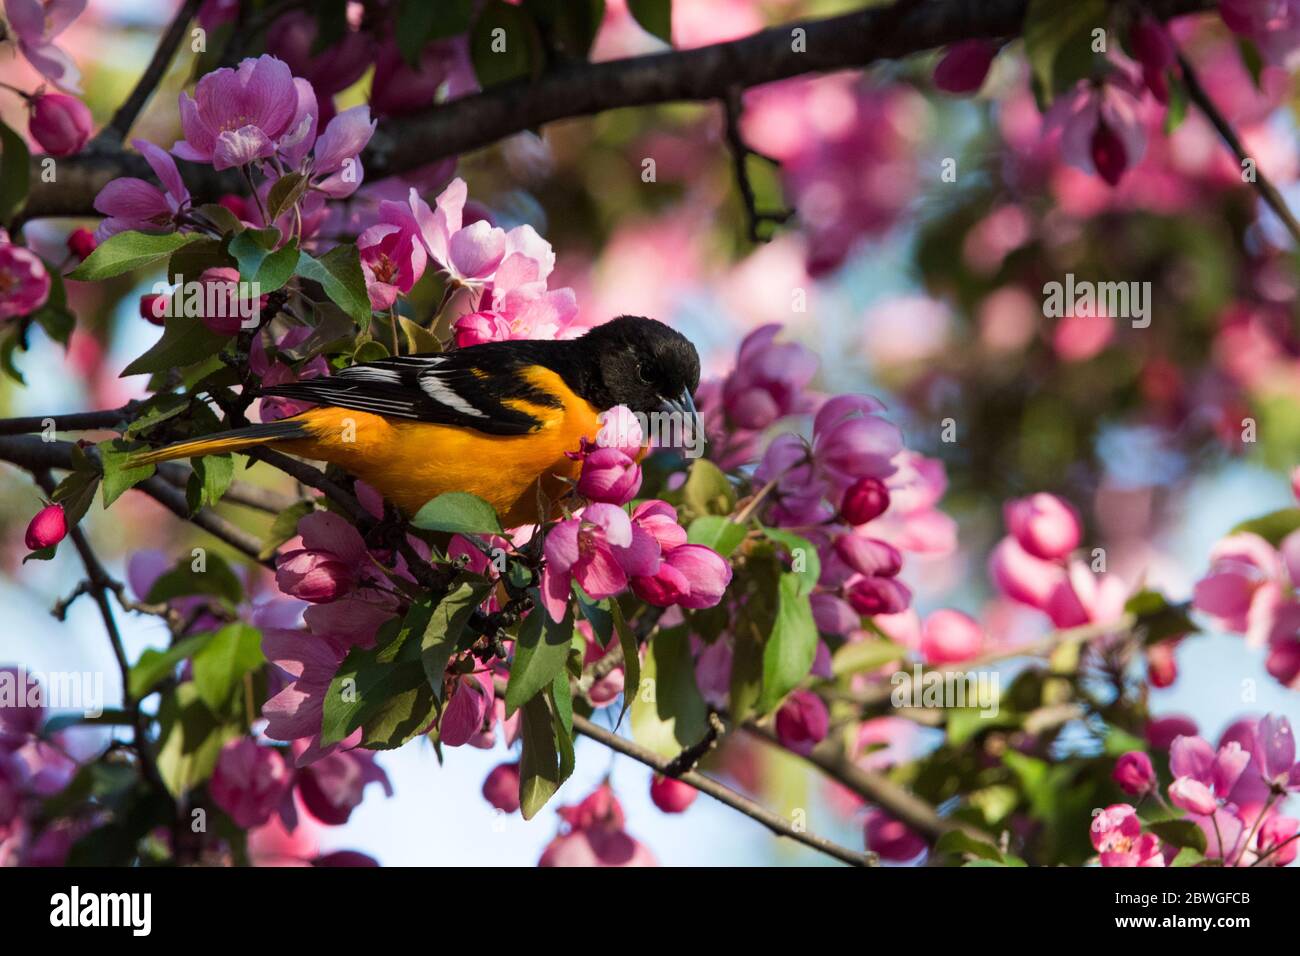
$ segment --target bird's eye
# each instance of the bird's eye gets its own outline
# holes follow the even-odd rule
[[[641,383],[648,385],[652,384],[643,367],[639,362],[636,367],[637,375]]]

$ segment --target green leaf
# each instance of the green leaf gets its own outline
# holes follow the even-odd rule
[[[147,648],[130,668],[128,679],[128,688],[131,698],[138,700],[145,696],[161,681],[172,674],[178,664],[203,648],[214,637],[210,632],[184,638],[163,651]]]
[[[421,639],[421,661],[427,679],[437,699],[441,701],[444,674],[449,662],[460,646],[463,632],[473,613],[490,592],[492,585],[487,580],[472,579],[462,581],[455,589],[450,591],[432,611]]]
[[[726,517],[715,515],[703,515],[694,519],[688,529],[688,543],[703,545],[710,548],[724,557],[729,557],[746,537],[747,529],[742,525],[736,524]]]
[[[1130,597],[1125,606],[1125,611],[1136,616],[1135,626],[1141,627],[1145,631],[1144,642],[1148,645],[1199,631],[1198,627],[1188,614],[1185,608],[1170,604],[1161,593],[1150,590],[1144,590]]]
[[[192,656],[193,682],[200,698],[214,713],[222,713],[246,675],[266,662],[260,646],[261,636],[257,629],[242,623],[233,623],[221,629]]]
[[[1206,834],[1196,823],[1185,819],[1175,819],[1148,823],[1147,828],[1164,842],[1182,848],[1190,849],[1203,856],[1207,848]]]
[[[68,277],[80,281],[96,281],[113,277],[150,265],[168,257],[187,244],[203,239],[202,235],[194,233],[151,234],[135,231],[125,231],[112,236],[99,245]]]
[[[527,11],[502,0],[488,0],[470,31],[470,58],[481,86],[485,89],[540,74],[544,58],[537,26]]]
[[[274,250],[266,248],[253,230],[246,230],[233,237],[230,243],[230,252],[237,260],[241,281],[258,284],[258,294],[267,294],[281,288],[294,274],[299,262],[299,252],[296,240],[291,240],[279,249]],[[278,241],[279,232],[272,228],[272,232]]]
[[[520,763],[520,808],[523,819],[529,820],[545,805],[562,783],[553,719],[546,695],[539,694],[526,701],[521,712],[521,733],[523,748]]]
[[[557,675],[564,672],[574,632],[571,604],[567,607],[564,621],[554,622],[534,592],[534,611],[522,622],[516,642],[506,695],[506,715],[510,716],[543,689],[551,684]]]
[[[195,211],[208,219],[217,230],[224,235],[233,234],[245,228],[242,222],[230,209],[217,203],[209,203],[198,206]]]
[[[672,42],[671,17],[672,5],[671,0],[628,0],[628,8],[639,25],[648,32],[669,44]]]
[[[407,63],[414,68],[418,68],[423,49],[431,41],[464,33],[469,29],[473,5],[471,0],[444,0],[435,4],[427,0],[401,0],[397,13],[394,33],[399,49]]]
[[[1023,35],[1026,53],[1042,99],[1047,101],[1090,72],[1094,57],[1091,47],[1093,29],[1107,27],[1108,0],[1074,0],[1068,4],[1055,0],[1030,0],[1023,24]]]
[[[586,60],[605,14],[605,0],[524,0],[523,6],[535,17],[549,46],[560,54],[561,58],[582,61]]]
[[[29,192],[30,152],[22,136],[0,121],[0,224],[8,224],[23,207]]]
[[[276,222],[298,202],[309,187],[309,178],[301,173],[294,172],[284,175],[274,183],[269,191],[267,201],[267,220],[272,223]]]
[[[128,447],[128,443],[119,438],[100,443],[97,446],[102,469],[103,506],[106,510],[125,491],[151,476],[155,471],[155,465],[128,466],[127,461],[137,452]]]
[[[46,333],[51,339],[67,348],[76,323],[75,315],[66,307],[66,292],[63,279],[57,268],[51,268],[47,262],[46,270],[51,282],[50,290],[46,303],[31,314],[32,318]]]
[[[76,525],[82,520],[93,501],[100,482],[100,474],[98,470],[79,447],[74,446],[74,470],[68,473],[51,494],[51,500],[63,505],[66,521],[69,527]]]
[[[408,354],[431,354],[441,352],[441,342],[432,332],[405,316],[398,315],[397,320],[406,342]]]
[[[354,647],[340,666],[330,684],[324,700],[321,742],[326,746],[343,739],[363,727],[362,744],[371,749],[393,749],[417,735],[432,722],[437,712],[438,700],[427,678],[422,660],[422,639],[432,617],[432,609],[426,601],[413,606],[404,619],[390,621],[381,627],[374,648]]]
[[[820,559],[816,547],[806,538],[785,530],[765,527],[762,531],[766,537],[782,545],[790,555],[793,573],[800,577],[802,594],[810,595],[819,579],[821,571]]]
[[[146,599],[150,603],[162,603],[180,597],[199,595],[209,595],[223,599],[233,606],[241,603],[244,594],[241,582],[224,558],[214,552],[204,552],[201,562],[198,557],[180,561],[175,568],[159,577],[152,586]]]
[[[315,509],[311,503],[304,500],[277,515],[269,531],[258,556],[262,561],[270,558],[279,546],[296,536],[298,522]]]
[[[166,318],[162,336],[150,349],[130,363],[122,372],[120,377],[159,372],[165,372],[175,368],[184,368],[218,354],[231,339],[208,330],[198,319],[181,315],[171,315]]]
[[[813,662],[819,637],[814,621],[808,596],[803,589],[804,585],[799,576],[791,573],[784,573],[780,576],[777,612],[772,630],[765,643],[763,655],[763,680],[759,703],[760,709],[767,711],[772,709],[808,675]]]
[[[367,329],[371,315],[371,308],[356,246],[343,244],[336,246],[317,260],[304,251],[300,253],[296,271],[297,275],[319,283],[327,296],[357,322],[363,330]]]
[[[170,792],[179,798],[201,784],[210,777],[224,744],[243,733],[240,723],[221,721],[199,697],[197,689],[191,681],[177,686],[174,693],[163,696],[159,711],[161,745],[157,758],[158,769]]]
[[[191,480],[198,488],[198,507],[215,505],[224,495],[233,481],[234,473],[234,458],[229,454],[221,454],[192,459],[194,474]]]
[[[883,639],[866,639],[846,643],[836,650],[832,656],[832,672],[835,677],[847,676],[872,671],[907,656],[906,648]]]
[[[714,463],[700,457],[692,466],[683,490],[683,502],[697,515],[729,515],[734,508],[736,500],[735,491],[726,475]]]
[[[950,830],[942,835],[936,843],[936,850],[942,853],[958,856],[969,854],[981,859],[1003,864],[1004,860],[1002,853],[991,843],[976,838],[961,830]]]
[[[596,602],[589,598],[575,582],[573,588],[580,612],[585,620],[591,625],[594,636],[601,647],[607,647],[614,633],[614,623],[611,606],[614,602],[607,598]]]
[[[1253,519],[1241,522],[1232,529],[1233,534],[1245,532],[1253,533],[1262,537],[1275,547],[1292,532],[1300,527],[1300,508],[1292,507],[1278,510]]]
[[[204,271],[213,268],[237,268],[238,264],[229,251],[229,237],[215,238],[203,237],[187,244],[173,253],[168,260],[166,277],[169,282],[178,284],[198,281]],[[236,220],[237,230],[245,228]]]
[[[629,687],[635,696],[631,706],[630,728],[635,741],[663,756],[672,757],[701,740],[707,731],[707,706],[696,685],[688,631],[683,626],[660,631],[649,643],[638,688]]]
[[[467,534],[502,534],[501,526],[495,511],[490,504],[474,495],[463,492],[449,492],[438,496],[425,504],[417,513],[411,524],[422,530]]]
[[[611,614],[615,631],[618,635],[624,658],[624,684],[623,703],[616,725],[621,723],[635,697],[639,694],[641,687],[641,672],[639,648],[635,635],[625,620],[620,606],[615,602],[611,602]]]

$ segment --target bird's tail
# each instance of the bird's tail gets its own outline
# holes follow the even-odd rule
[[[196,439],[181,442],[158,449],[137,454],[127,462],[130,467],[146,465],[177,459],[242,451],[249,448],[274,442],[298,439],[309,437],[306,422],[296,417],[270,423],[252,425]]]

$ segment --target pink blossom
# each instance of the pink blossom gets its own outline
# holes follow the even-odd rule
[[[1268,785],[1279,790],[1300,790],[1300,763],[1296,763],[1296,746],[1291,724],[1287,718],[1270,714],[1261,720],[1255,734],[1255,755],[1259,761],[1259,771]]]
[[[1099,852],[1101,865],[1105,867],[1163,867],[1165,863],[1158,838],[1153,835],[1141,832],[1141,823],[1133,807],[1127,804],[1114,804],[1095,814],[1090,827],[1090,834],[1093,847]]]
[[[902,554],[895,548],[886,542],[853,533],[837,535],[833,543],[835,556],[854,572],[867,576],[894,577],[899,573],[902,567]]]
[[[495,694],[491,675],[485,672],[458,675],[453,682],[449,697],[445,702],[439,721],[439,742],[447,746],[460,746],[469,742],[483,727],[492,710]]]
[[[79,98],[59,93],[46,93],[34,96],[30,102],[31,114],[29,128],[31,135],[47,154],[54,156],[68,156],[79,152],[88,140],[93,130],[93,118],[88,107]]]
[[[10,242],[8,234],[0,227],[0,290],[4,293],[0,298],[0,320],[26,315],[40,308],[47,301],[51,286],[51,280],[40,257],[27,248]]]
[[[1253,41],[1268,61],[1274,63],[1285,63],[1300,44],[1300,2],[1296,0],[1219,0],[1219,12],[1227,26],[1235,33]]]
[[[112,180],[101,189],[94,201],[94,208],[107,217],[96,230],[95,237],[99,242],[116,233],[129,230],[153,232],[173,226],[189,206],[191,198],[172,157],[159,147],[144,139],[132,139],[132,144],[142,155],[165,188],[161,189],[135,177],[121,177]]]
[[[694,787],[677,779],[656,773],[652,778],[650,788],[650,796],[652,801],[661,811],[672,814],[683,813],[696,799],[698,792]]]
[[[902,433],[896,426],[877,414],[884,407],[870,396],[842,395],[831,399],[820,408],[814,420],[814,454],[838,487],[846,487],[861,477],[887,478],[897,470],[891,460],[903,450]]]
[[[848,602],[857,613],[868,616],[896,614],[905,610],[911,602],[911,590],[895,578],[875,577],[859,577],[849,583],[846,595]]]
[[[1090,623],[1103,624],[1119,620],[1124,614],[1128,590],[1122,580],[1115,574],[1094,574],[1086,564],[1077,560],[1071,562],[1063,578],[1057,581],[1043,608],[1057,628],[1067,628]]]
[[[976,621],[965,613],[950,609],[942,609],[933,612],[925,618],[921,640],[921,652],[926,663],[935,665],[967,661],[977,656],[982,649],[984,638],[982,629]]]
[[[1260,827],[1256,840],[1256,858],[1264,861],[1261,865],[1286,866],[1295,861],[1299,842],[1293,838],[1300,827],[1300,820],[1278,814],[1271,814]]]
[[[581,516],[560,522],[547,535],[544,549],[546,561],[542,579],[542,602],[555,622],[563,621],[571,588],[570,581],[576,581],[590,597],[598,600],[619,593],[627,586],[629,573],[652,573],[658,567],[658,556],[652,538],[634,527],[627,514],[615,505],[596,503],[583,508]]]
[[[5,0],[5,12],[21,53],[34,69],[61,88],[73,93],[80,93],[79,82],[81,74],[69,55],[53,42],[86,8],[86,0]]]
[[[825,704],[819,696],[808,690],[797,689],[790,694],[777,712],[774,721],[774,729],[782,745],[793,752],[807,756],[826,735],[829,729],[829,714]]]
[[[633,867],[658,865],[653,854],[644,846],[625,832],[623,811],[608,784],[603,784],[576,806],[562,807],[557,811],[567,828],[546,847],[538,865],[544,867]]]
[[[1112,779],[1129,795],[1141,795],[1152,789],[1156,781],[1155,771],[1148,755],[1141,751],[1128,751],[1119,758],[1112,773]]]
[[[1040,493],[1010,501],[1004,506],[1004,517],[1008,529],[1024,550],[1035,557],[1046,560],[1054,560],[1065,557],[1078,546],[1081,536],[1081,528],[1078,516],[1069,504],[1055,495]]]
[[[294,118],[298,97],[292,73],[287,65],[273,56],[244,59],[236,69],[222,68],[205,75],[198,81],[194,98],[182,90],[179,99],[180,118],[185,138],[174,145],[172,152],[180,158],[212,165],[218,170],[247,165],[256,160],[269,158],[275,154],[275,142],[288,131]]]
[[[1173,741],[1170,754],[1170,769],[1175,778],[1168,791],[1170,799],[1175,805],[1192,813],[1204,816],[1212,815],[1218,807],[1218,801],[1227,798],[1251,759],[1251,754],[1233,740],[1217,750],[1202,738],[1182,736]]]
[[[601,677],[592,682],[586,693],[587,698],[595,708],[599,708],[613,702],[624,690],[625,676],[623,665],[619,664]],[[585,645],[582,665],[585,669],[595,664],[614,652],[618,645],[617,641],[611,640],[607,646],[602,647],[589,622],[584,620],[577,623],[577,629],[584,639]]]
[[[716,606],[721,600],[732,577],[731,565],[716,552],[703,545],[683,544],[664,553],[658,568],[653,576],[636,575],[631,578],[632,590],[641,598],[659,606],[672,604],[691,609],[701,609]]]
[[[386,773],[376,764],[374,752],[357,748],[349,750],[336,750],[299,769],[295,779],[297,793],[307,811],[317,820],[327,825],[338,826],[347,822],[352,812],[362,801],[365,788],[369,783],[379,783],[390,798],[393,792]],[[294,743],[295,753],[304,753],[308,747],[302,740]]]
[[[303,517],[298,524],[299,537],[287,543],[276,558],[276,583],[283,593],[311,603],[325,603],[335,600],[356,587],[369,560],[368,552],[361,536],[351,524],[337,515],[322,510]]]
[[[808,401],[803,391],[816,373],[818,363],[816,357],[801,345],[790,343],[777,344],[775,340],[783,328],[779,324],[764,325],[745,337],[739,348],[736,367],[724,382],[722,397],[728,420],[735,427],[757,430],[765,428],[780,418],[805,410]]]
[[[360,30],[347,30],[339,41],[322,50],[315,49],[318,30],[316,19],[302,10],[291,10],[272,22],[266,33],[266,52],[285,62],[295,76],[304,78],[321,96],[331,96],[348,88],[361,77],[372,62],[373,52],[371,34]]]
[[[426,267],[428,252],[422,237],[422,219],[433,215],[412,186],[407,202],[381,201],[379,209],[379,222],[365,229],[358,238],[357,243],[371,303],[375,309],[389,309],[399,294],[408,292],[421,277]]]
[[[505,813],[515,813],[520,807],[519,785],[520,777],[518,762],[499,764],[490,771],[482,787],[484,798],[495,808]]]
[[[273,350],[265,346],[260,337],[255,340],[249,356],[249,368],[257,375],[263,388],[307,380],[329,374],[329,367],[324,357],[317,355],[301,365],[296,371],[288,364],[273,358]],[[259,399],[258,414],[260,421],[264,423],[275,421],[298,414],[309,407],[308,403],[272,396],[265,396]],[[293,327],[281,337],[276,347],[281,350],[290,350],[300,345],[310,337],[312,330],[308,327]]]
[[[1234,632],[1247,634],[1250,643],[1257,646],[1265,642],[1272,627],[1280,589],[1285,580],[1283,565],[1277,552],[1264,538],[1249,532],[1240,532],[1220,540],[1211,551],[1209,572],[1195,585],[1193,592],[1193,606],[1217,619],[1221,626]]]
[[[934,82],[936,87],[946,92],[957,94],[977,92],[983,84],[998,48],[993,42],[985,39],[972,39],[958,42],[947,48],[934,71]]]
[[[1041,610],[1046,609],[1056,589],[1066,583],[1066,570],[1058,564],[1037,558],[1025,551],[1014,537],[1008,536],[1001,540],[991,553],[989,560],[989,574],[997,588],[1010,599]]]
[[[1049,133],[1059,130],[1061,155],[1066,162],[1088,173],[1098,173],[1110,186],[1115,186],[1126,171],[1141,161],[1146,143],[1146,133],[1140,110],[1141,89],[1129,69],[1120,66],[1095,85],[1092,80],[1081,80],[1075,88],[1055,100],[1046,117],[1045,130]]]
[[[56,545],[66,536],[68,528],[63,506],[57,503],[48,505],[40,510],[30,521],[26,530],[24,541],[29,551],[39,551]]]
[[[906,862],[914,859],[927,850],[926,839],[910,828],[881,810],[872,808],[867,814],[864,825],[864,839],[866,848],[884,860],[892,862]]]
[[[209,784],[209,792],[213,800],[240,828],[249,829],[266,823],[288,794],[292,781],[292,774],[281,754],[273,748],[260,746],[252,739],[244,737],[228,742],[222,749]]]
[[[1180,736],[1195,736],[1198,731],[1195,721],[1188,717],[1180,715],[1170,715],[1165,717],[1151,720],[1146,727],[1145,736],[1152,748],[1168,752],[1174,741]]]
[[[1173,67],[1176,61],[1176,51],[1164,25],[1149,15],[1141,15],[1133,24],[1130,35],[1130,43],[1137,61],[1141,66],[1145,83],[1159,102],[1168,103],[1169,91],[1165,72]]]

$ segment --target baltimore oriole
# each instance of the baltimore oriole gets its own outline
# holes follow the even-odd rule
[[[179,443],[135,456],[133,465],[268,446],[293,455],[332,463],[371,485],[408,515],[442,492],[467,491],[492,504],[506,528],[538,521],[538,487],[553,502],[581,468],[568,454],[598,437],[600,413],[623,404],[635,413],[674,412],[691,419],[690,427],[698,427],[692,396],[701,374],[698,355],[690,340],[656,320],[624,315],[569,341],[517,340],[480,344],[443,353],[399,356],[348,367],[331,376],[265,388],[261,394],[317,403],[317,407],[290,418]]]

